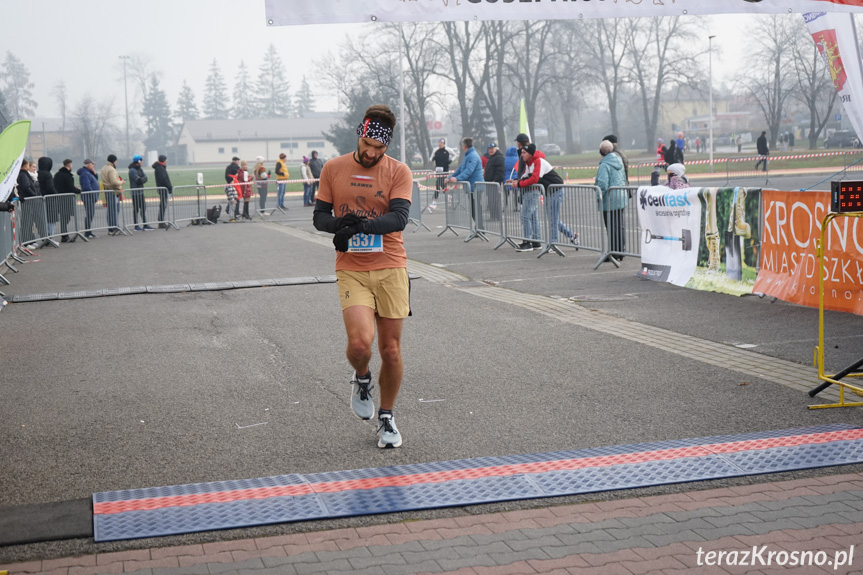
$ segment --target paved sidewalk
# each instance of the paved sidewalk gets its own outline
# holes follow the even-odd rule
[[[134,573],[138,575],[224,574],[414,574],[587,574],[710,573],[863,573],[863,472],[681,493],[437,519],[182,546],[125,551],[0,566],[11,573],[50,573],[54,575],[93,575],[105,573]],[[720,552],[725,552],[722,566],[716,565]]]

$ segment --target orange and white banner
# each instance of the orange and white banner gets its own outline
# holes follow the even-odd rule
[[[337,23],[462,21],[479,20],[534,20],[676,16],[730,13],[800,13],[821,11],[838,12],[863,12],[863,0],[592,0],[265,0],[267,21],[270,26]]]
[[[819,287],[817,247],[823,219],[829,211],[830,199],[829,192],[788,192],[763,190],[763,224],[761,254],[761,267],[753,290],[793,303],[813,307],[819,307]],[[825,238],[824,255],[821,271],[824,279],[824,305],[826,309],[863,315],[863,218],[840,216],[830,222]]]

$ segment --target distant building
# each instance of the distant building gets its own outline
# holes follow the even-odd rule
[[[55,165],[59,163],[56,158],[62,155],[66,157],[74,155],[72,150],[80,146],[80,135],[73,129],[71,121],[67,120],[65,126],[60,118],[33,117],[29,119],[31,123],[29,136],[25,150],[25,158],[38,158],[44,156],[50,156],[55,158]]]
[[[251,162],[258,156],[263,156],[268,163],[276,161],[281,153],[285,153],[289,162],[301,162],[302,156],[308,156],[316,149],[321,157],[330,158],[339,154],[335,146],[322,135],[331,130],[333,125],[341,121],[341,116],[336,114],[317,114],[312,117],[302,118],[207,120],[187,121],[183,126],[178,137],[176,152],[177,164],[221,164],[229,162],[234,155]]]

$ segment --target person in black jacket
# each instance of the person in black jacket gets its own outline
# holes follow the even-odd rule
[[[312,204],[315,204],[315,197],[319,186],[319,182],[324,163],[318,156],[318,152],[314,149],[311,153],[311,157],[309,163],[309,167],[315,180],[312,184],[310,195],[310,200]]]
[[[148,231],[154,229],[148,225],[146,217],[146,209],[145,194],[143,190],[144,184],[149,180],[142,168],[142,156],[136,154],[128,167],[129,171],[129,182],[133,205],[133,218],[136,231]],[[142,219],[142,226],[138,226],[138,213],[140,212]]]
[[[23,158],[21,167],[17,177],[17,194],[20,199],[39,196],[38,190],[36,188],[35,183],[29,173],[29,161]]]
[[[505,159],[503,154],[499,149],[496,143],[492,142],[488,147],[487,151],[489,158],[484,169],[484,182],[497,182],[501,187],[501,191],[504,184],[505,178]],[[488,208],[491,220],[499,220],[501,213],[501,197],[500,193],[487,193]]]
[[[165,214],[169,195],[172,195],[173,187],[166,166],[167,156],[163,155],[159,155],[158,160],[152,166],[155,176],[155,180],[158,190],[160,198],[159,213],[158,219],[160,223],[158,226],[161,230],[170,227],[165,220]]]
[[[57,199],[57,209],[60,222],[62,236],[61,241],[63,243],[76,241],[76,234],[72,234],[71,241],[68,232],[68,225],[75,209],[76,199],[73,194],[80,194],[80,190],[75,184],[74,175],[72,171],[72,159],[64,159],[62,167],[54,174],[54,187],[57,194],[63,194],[63,196]]]
[[[446,175],[449,171],[452,158],[449,151],[446,147],[446,139],[439,139],[439,147],[433,154],[431,159],[434,163],[436,172],[442,174],[437,176],[436,181],[436,185],[433,200],[431,207],[436,207],[437,200],[440,192],[444,190],[446,186]]]
[[[759,158],[755,166],[755,170],[758,170],[759,165],[763,163],[763,171],[767,171],[769,151],[766,134],[766,131],[762,131],[761,135],[757,140],[757,150]]]
[[[684,162],[683,152],[677,145],[676,140],[671,140],[664,155],[666,166],[671,165],[677,163],[683,164]]]
[[[44,198],[47,221],[47,234],[49,238],[54,235],[56,223],[58,219],[59,206],[56,198],[50,197],[57,194],[54,183],[54,179],[51,170],[53,166],[53,160],[49,157],[40,157],[37,163],[38,167],[37,176],[37,180],[40,193]]]

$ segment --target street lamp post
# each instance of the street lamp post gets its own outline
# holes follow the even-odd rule
[[[716,36],[712,34],[709,38],[709,141],[709,160],[710,172],[713,173],[713,153],[714,149],[713,130],[713,101],[712,78],[712,39]]]
[[[127,62],[131,57],[127,55],[122,55],[118,57],[123,61],[124,81],[125,118],[126,146],[126,157],[128,158],[130,154],[129,121],[128,101],[127,78]]]

